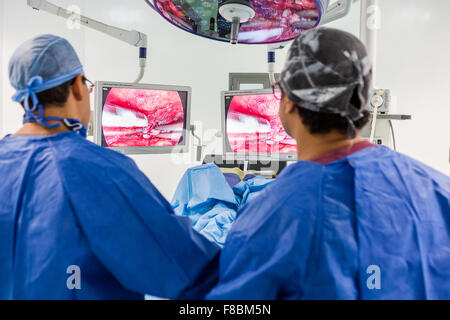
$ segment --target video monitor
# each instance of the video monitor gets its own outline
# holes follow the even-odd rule
[[[175,151],[182,152],[189,152],[189,147],[188,141],[189,135],[187,130],[190,124],[190,111],[191,87],[138,84],[99,82],[96,85],[95,142],[99,145],[119,151],[127,154],[168,153]]]
[[[272,90],[253,90],[249,91],[227,91],[222,93],[222,119],[224,142],[224,149],[227,156],[233,155],[238,158],[244,157],[263,158],[268,158],[286,161],[294,161],[297,157],[297,145],[295,140],[287,134],[283,126],[279,115],[280,105],[280,101],[276,99]]]

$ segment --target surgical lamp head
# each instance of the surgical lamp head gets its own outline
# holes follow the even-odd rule
[[[240,26],[241,23],[245,23],[254,18],[256,13],[254,8],[251,3],[247,0],[228,0],[220,5],[219,10],[220,15],[228,21],[232,23],[232,27],[230,37],[230,44],[237,44],[238,42]]]

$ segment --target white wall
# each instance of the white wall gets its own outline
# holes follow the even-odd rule
[[[449,78],[450,61],[446,58],[450,51],[450,43],[447,35],[450,30],[450,21],[447,17],[450,10],[450,1],[430,0],[426,2],[415,0],[380,0],[382,15],[382,26],[380,33],[378,87],[391,88],[398,101],[397,111],[414,115],[414,121],[396,124],[399,150],[423,161],[439,170],[449,173],[448,156],[450,129],[449,98],[446,94],[450,85]],[[188,85],[193,87],[192,121],[202,121],[204,129],[220,127],[220,91],[228,89],[228,72],[265,72],[266,48],[262,46],[235,46],[199,38],[179,30],[168,23],[148,7],[143,0],[52,0],[56,4],[67,7],[72,4],[80,5],[83,14],[107,23],[144,32],[149,35],[150,45],[149,49],[150,63],[143,82],[169,84]],[[0,81],[0,134],[12,133],[21,125],[21,109],[10,100],[13,91],[8,82],[6,66],[15,48],[24,41],[42,33],[51,33],[65,37],[73,44],[85,66],[87,76],[92,80],[111,80],[128,82],[134,80],[138,72],[137,49],[88,29],[69,30],[63,19],[34,11],[26,6],[26,0],[0,0],[5,8],[0,13],[0,51],[1,76]],[[182,164],[173,164],[170,155],[152,155],[148,156],[133,156],[138,164],[165,196],[170,199],[184,171],[196,163],[192,161]],[[331,25],[359,35],[359,8],[357,4],[348,17]],[[282,68],[286,50],[278,54],[278,72]],[[1,35],[2,27],[5,32],[2,40]]]
[[[382,20],[379,42],[378,81],[378,86],[382,88],[390,88],[397,99],[397,112],[410,114],[414,117],[412,121],[399,122],[395,124],[398,139],[399,150],[422,161],[443,172],[450,174],[449,156],[450,138],[450,23],[449,15],[450,11],[450,1],[436,0],[421,1],[417,0],[408,1],[400,0],[381,0]]]

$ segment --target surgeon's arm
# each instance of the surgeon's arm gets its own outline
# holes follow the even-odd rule
[[[79,171],[66,175],[66,185],[81,228],[88,240],[94,253],[123,286],[130,291],[171,299],[202,299],[217,280],[219,248],[192,229],[189,218],[175,216],[169,204],[130,159],[122,163],[122,168],[106,163],[101,168],[79,163],[75,166]],[[84,195],[78,191],[88,189]],[[81,188],[74,192],[73,188]]]

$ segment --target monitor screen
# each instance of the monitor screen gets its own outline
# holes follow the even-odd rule
[[[100,87],[101,107],[98,113],[99,137],[101,146],[111,148],[131,148],[145,148],[149,151],[156,148],[171,148],[181,146],[187,146],[186,131],[188,124],[188,106],[189,90],[180,90],[169,88],[154,88],[142,86],[137,87],[114,85],[104,85]]]
[[[272,154],[297,154],[297,145],[295,140],[286,133],[279,117],[280,101],[275,98],[272,92],[258,93],[256,90],[250,93],[229,92],[224,94],[225,106],[225,147],[227,153]]]

